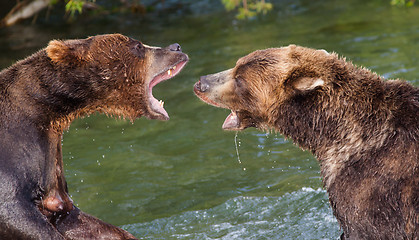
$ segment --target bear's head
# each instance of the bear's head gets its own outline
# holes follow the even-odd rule
[[[240,130],[250,127],[255,127],[265,129],[275,128],[277,120],[281,113],[281,107],[293,99],[319,91],[327,85],[328,79],[332,78],[331,73],[323,70],[337,58],[337,54],[330,54],[323,50],[317,50],[291,45],[287,47],[275,48],[255,51],[239,59],[235,67],[215,74],[201,76],[199,81],[194,86],[194,92],[202,101],[217,107],[226,108],[231,110],[223,125],[223,129],[230,130]]]
[[[91,36],[86,39],[59,41],[55,40],[51,41],[46,49],[46,53],[51,62],[56,76],[50,78],[47,84],[51,86],[49,91],[55,100],[63,113],[78,116],[92,113],[97,111],[112,115],[127,117],[132,120],[144,116],[153,119],[168,120],[169,116],[163,107],[163,101],[157,99],[152,95],[153,86],[178,74],[188,61],[188,56],[183,53],[179,44],[173,44],[164,48],[148,46],[134,39],[118,34]],[[68,108],[62,108],[64,104]]]

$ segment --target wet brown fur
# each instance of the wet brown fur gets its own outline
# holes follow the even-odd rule
[[[310,150],[318,158],[324,185],[329,194],[329,199],[335,215],[343,230],[342,239],[419,239],[419,143],[419,90],[404,81],[384,79],[371,71],[356,66],[335,54],[330,54],[322,50],[316,50],[292,45],[282,48],[256,51],[238,60],[236,66],[225,74],[217,75],[216,81],[212,75],[202,77],[195,87],[197,95],[211,104],[231,109],[236,112],[240,122],[234,130],[240,130],[249,127],[257,127],[263,129],[274,129],[290,138],[302,148]],[[217,88],[220,82],[225,88]]]
[[[0,72],[0,177],[3,182],[0,186],[0,239],[136,239],[132,235],[123,230],[101,221],[77,209],[69,197],[63,169],[61,142],[63,132],[74,119],[97,112],[124,117],[134,120],[142,116],[154,119],[162,119],[159,114],[151,110],[148,95],[148,84],[152,78],[176,64],[187,60],[187,55],[182,53],[178,48],[151,48],[134,39],[118,34],[100,35],[84,39],[60,41],[55,39],[44,49]]]

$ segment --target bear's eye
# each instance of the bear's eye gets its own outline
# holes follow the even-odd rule
[[[238,76],[239,77],[235,77],[235,88],[234,90],[237,95],[243,98],[244,97],[248,97],[249,93],[247,83],[242,77]]]
[[[243,87],[243,85],[244,83],[242,78],[240,77],[235,77],[235,84],[237,88],[239,88]]]
[[[136,46],[135,46],[137,50],[141,50],[145,48],[144,47],[141,43],[137,43]]]
[[[145,53],[145,49],[143,45],[144,44],[138,43],[136,45],[135,43],[134,49],[133,51],[136,56],[142,58],[144,58]]]

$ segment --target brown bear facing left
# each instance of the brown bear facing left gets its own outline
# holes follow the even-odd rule
[[[165,48],[150,47],[138,41],[119,34],[93,36],[86,39],[60,41],[54,40],[44,49],[0,72],[0,239],[136,239],[131,234],[85,213],[75,207],[69,196],[63,170],[61,142],[63,132],[75,118],[98,112],[116,116],[122,116],[132,121],[144,115],[151,119],[168,120],[169,116],[163,107],[163,102],[153,98],[152,90],[155,85],[178,74],[188,61],[188,56],[182,52],[179,44],[173,44]]]
[[[221,127],[226,130],[242,130],[249,127],[276,131],[291,139],[302,148],[311,151],[319,162],[324,186],[328,192],[329,200],[335,216],[343,231],[341,239],[369,240],[406,239],[419,239],[419,89],[402,80],[387,80],[365,68],[359,67],[333,53],[294,45],[284,47],[258,50],[239,59],[234,67],[218,73],[202,76],[194,86],[195,94],[206,103],[231,110]]]

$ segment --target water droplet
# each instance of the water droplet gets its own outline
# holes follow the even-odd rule
[[[243,164],[242,163],[240,159],[239,151],[238,147],[237,140],[238,133],[236,132],[234,140],[235,141],[235,145],[237,157],[237,159],[239,163],[239,164]]]

